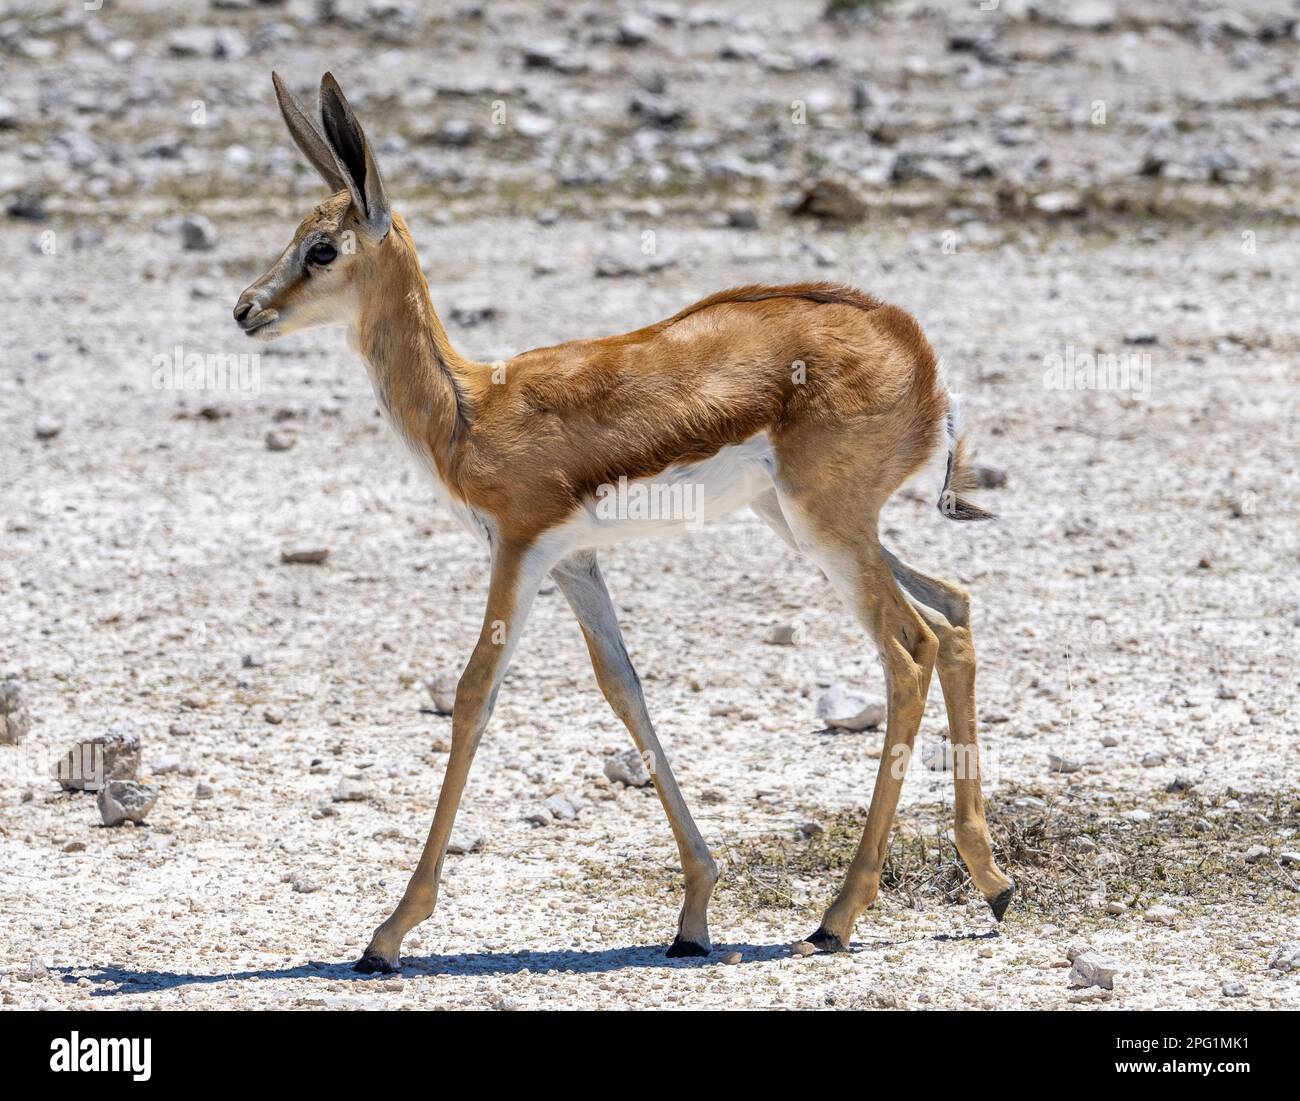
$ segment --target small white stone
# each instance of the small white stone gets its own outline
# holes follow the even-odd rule
[[[464,832],[453,830],[447,848],[448,853],[462,855],[477,851],[482,846],[483,838],[481,834],[468,831]]]
[[[435,712],[443,717],[453,714],[458,678],[448,674],[439,674],[425,681],[425,687],[433,704]]]
[[[1052,772],[1063,773],[1071,773],[1076,772],[1082,767],[1080,763],[1072,759],[1067,758],[1055,753],[1048,753],[1048,759],[1049,767]]]
[[[128,780],[115,780],[107,782],[98,792],[97,805],[104,825],[110,827],[122,825],[127,822],[141,823],[155,804],[160,793],[159,787]]]
[[[1118,966],[1112,958],[1096,951],[1085,951],[1075,956],[1071,970],[1068,977],[1069,985],[1073,987],[1097,987],[1107,990],[1112,990],[1114,977],[1118,972]]]
[[[567,798],[561,795],[553,795],[544,801],[544,807],[551,812],[554,818],[561,820],[573,820],[578,816],[579,808]]]
[[[336,788],[332,798],[336,802],[355,802],[366,801],[372,797],[373,791],[371,785],[364,781],[350,778],[342,778]]]
[[[816,718],[835,728],[858,731],[881,725],[887,719],[887,710],[885,702],[879,698],[849,688],[842,684],[835,684],[820,696],[816,705]]]
[[[789,646],[796,645],[802,640],[803,632],[802,624],[797,623],[775,625],[771,628],[765,639],[766,643],[772,645]]]
[[[1271,958],[1269,967],[1274,970],[1286,973],[1300,971],[1300,941],[1284,944],[1278,947]]]
[[[606,758],[603,765],[603,773],[609,780],[631,787],[645,787],[651,783],[652,777],[640,752],[633,747],[616,753]]]

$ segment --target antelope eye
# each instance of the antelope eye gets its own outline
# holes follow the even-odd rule
[[[319,265],[328,265],[336,258],[337,252],[333,245],[328,242],[321,242],[314,245],[309,252],[308,259],[313,263]]]

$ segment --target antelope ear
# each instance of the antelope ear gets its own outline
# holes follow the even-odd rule
[[[391,226],[391,211],[373,153],[362,129],[335,78],[328,71],[322,78],[320,89],[321,110],[324,136],[331,149],[345,185],[351,193],[354,206],[362,216],[369,234],[382,240]]]
[[[345,189],[349,186],[340,173],[334,155],[307,113],[287,88],[277,73],[273,72],[272,78],[281,112],[290,134],[298,148],[312,166],[316,169],[333,193]]]

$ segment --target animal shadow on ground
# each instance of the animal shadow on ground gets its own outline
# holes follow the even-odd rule
[[[636,968],[660,968],[689,969],[721,965],[722,957],[733,951],[741,951],[743,963],[767,962],[790,955],[789,944],[717,944],[709,957],[665,958],[663,945],[644,945],[593,950],[572,949],[521,953],[489,952],[403,957],[399,977],[439,976],[489,976],[553,970],[592,974]],[[187,986],[256,980],[318,979],[382,984],[388,976],[359,974],[352,969],[352,962],[311,961],[293,966],[205,974],[104,965],[95,970],[84,966],[53,967],[50,972],[73,984],[86,977],[96,986],[92,997],[119,996]]]

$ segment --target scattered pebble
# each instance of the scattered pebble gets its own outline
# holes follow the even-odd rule
[[[631,787],[646,787],[652,782],[652,777],[639,750],[635,748],[630,748],[615,753],[604,760],[603,773],[609,780]]]
[[[611,278],[644,276],[674,266],[677,262],[674,257],[656,252],[649,254],[638,253],[625,255],[608,250],[601,253],[596,262],[594,272],[597,277]]]
[[[1118,966],[1112,958],[1099,952],[1088,950],[1075,956],[1068,977],[1070,987],[1096,987],[1107,990],[1112,990],[1114,977],[1118,972]]]
[[[373,787],[367,782],[362,780],[350,778],[343,778],[339,782],[332,796],[334,802],[361,802],[373,798]]]
[[[18,682],[11,680],[0,682],[0,745],[17,745],[27,737],[31,727],[31,714],[23,699],[22,690]]]
[[[453,829],[447,847],[447,851],[452,854],[462,855],[478,851],[482,847],[483,839],[481,834],[474,832]]]
[[[1222,984],[1221,991],[1223,996],[1232,998],[1245,996],[1247,992],[1245,985],[1238,981],[1227,981]]]
[[[183,248],[188,251],[211,251],[216,247],[217,241],[215,229],[210,221],[204,215],[190,214],[182,219],[179,226]]]
[[[800,941],[792,945],[791,952],[791,956],[805,958],[814,955],[816,951],[815,945],[807,941]]]
[[[768,645],[790,646],[795,645],[801,640],[802,630],[802,625],[797,623],[781,624],[771,628],[764,640]]]
[[[110,780],[98,791],[97,804],[103,824],[107,827],[114,827],[129,821],[137,824],[142,823],[149,812],[154,806],[160,793],[160,787],[131,780]]]
[[[1034,197],[1032,203],[1035,209],[1050,216],[1073,216],[1082,214],[1084,209],[1082,200],[1076,192],[1062,190],[1043,193]]]
[[[721,961],[724,965],[736,965],[741,963],[743,958],[741,952],[733,950],[722,956]]]
[[[561,820],[572,820],[577,818],[579,811],[578,807],[567,798],[561,795],[553,795],[544,801],[543,806],[551,813],[554,818]]]
[[[1005,470],[995,467],[977,464],[971,467],[971,474],[977,487],[983,489],[995,489],[1004,487],[1007,483],[1007,474]]]
[[[63,430],[63,423],[54,417],[42,416],[37,418],[34,424],[34,435],[37,440],[51,440],[57,438]]]
[[[96,791],[108,780],[132,780],[137,776],[140,763],[140,739],[129,723],[119,723],[103,734],[82,741],[55,763],[54,774],[59,783],[66,791]]]
[[[1276,949],[1270,961],[1269,967],[1274,970],[1286,973],[1300,971],[1300,941],[1283,944]]]
[[[1079,771],[1082,766],[1079,762],[1069,758],[1064,757],[1056,753],[1049,753],[1048,756],[1049,767],[1052,772],[1063,773],[1073,773]]]
[[[440,674],[425,681],[425,687],[433,705],[434,712],[441,716],[450,716],[453,712],[458,678],[448,674]]]
[[[620,21],[617,27],[616,41],[621,46],[630,48],[642,45],[652,40],[656,35],[656,25],[653,19],[644,15],[633,13],[628,15]]]
[[[832,728],[854,731],[859,731],[880,726],[886,720],[887,712],[885,701],[875,696],[849,688],[842,684],[834,684],[817,699],[815,717]]]
[[[825,222],[850,223],[860,221],[867,213],[867,206],[852,190],[837,181],[820,180],[807,187],[790,211],[793,216],[810,216]]]
[[[927,770],[935,772],[953,771],[955,760],[954,750],[946,735],[935,735],[926,739],[922,752],[922,761]]]
[[[449,313],[452,320],[463,327],[473,327],[498,318],[499,311],[495,300],[487,296],[477,298],[467,299],[454,304],[450,308]]]
[[[331,551],[327,548],[312,546],[285,548],[281,553],[281,562],[285,564],[323,564],[328,558]]]

